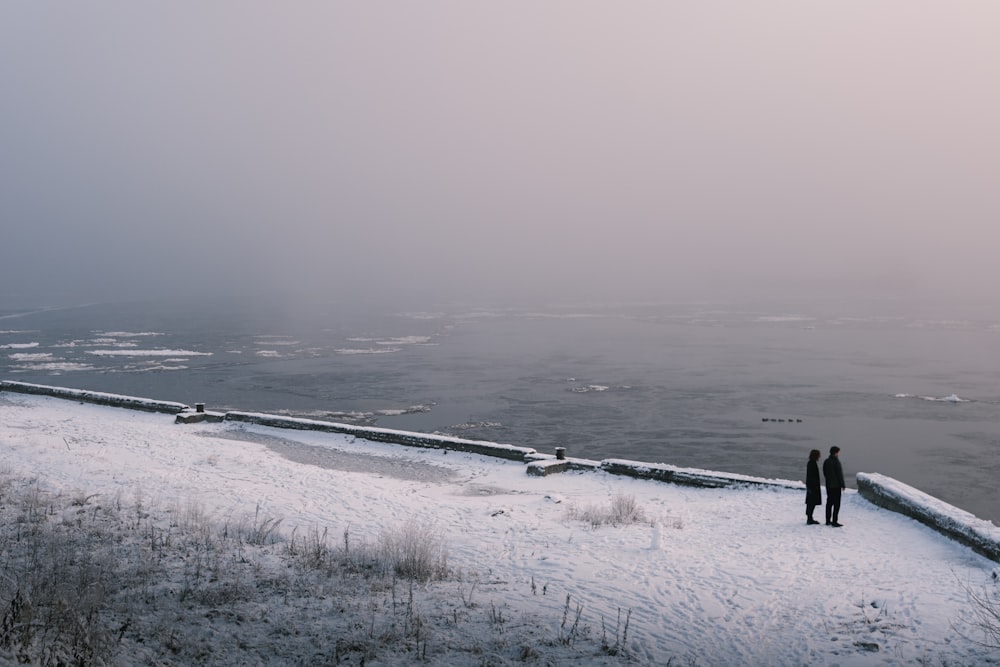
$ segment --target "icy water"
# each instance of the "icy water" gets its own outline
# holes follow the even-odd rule
[[[738,308],[706,305],[501,309],[369,310],[315,305],[305,316],[275,308],[192,302],[99,304],[54,310],[0,311],[0,378],[209,405],[209,409],[254,410],[511,443],[548,451],[564,446],[571,457],[622,458],[789,479],[802,479],[809,449],[840,445],[846,473],[879,471],[1000,524],[1000,500],[995,491],[1000,465],[1000,320],[924,318],[873,309]]]

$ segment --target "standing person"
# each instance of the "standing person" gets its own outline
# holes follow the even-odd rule
[[[806,505],[807,525],[812,525],[820,523],[813,518],[813,513],[816,507],[822,504],[821,479],[818,462],[822,453],[816,449],[811,450],[807,464],[806,479]]]
[[[839,459],[840,448],[832,445],[829,456],[823,463],[823,473],[827,490],[826,517],[826,525],[837,527],[843,526],[838,522],[842,491],[846,488],[842,465]]]

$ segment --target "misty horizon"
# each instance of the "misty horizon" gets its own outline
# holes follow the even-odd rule
[[[1000,239],[1000,125],[1000,47],[994,35],[1000,8],[987,3],[700,3],[546,3],[462,4],[306,3],[283,9],[264,3],[224,3],[195,7],[104,2],[75,5],[43,2],[9,4],[0,9],[0,113],[3,303],[21,306],[195,295],[286,300],[304,307],[331,302],[599,303],[854,299],[929,304],[957,299],[990,304],[1000,268],[993,255]]]

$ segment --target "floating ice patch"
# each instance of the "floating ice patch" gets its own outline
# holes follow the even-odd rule
[[[185,370],[188,366],[178,365],[168,365],[159,360],[151,360],[127,364],[121,368],[115,369],[107,369],[107,373],[143,373],[176,370]]]
[[[903,399],[916,398],[922,400],[932,402],[946,402],[953,403],[972,402],[971,399],[965,399],[960,397],[956,394],[952,394],[942,397],[926,396],[922,396],[906,393],[897,393],[893,397]]]
[[[601,392],[606,391],[611,388],[609,386],[592,384],[590,385],[574,387],[570,388],[570,391],[576,393],[580,393]]]
[[[158,332],[137,332],[115,331],[109,331],[107,332],[101,332],[99,335],[116,338],[128,338],[139,337],[160,336],[165,334]]]
[[[618,385],[612,386],[596,384],[589,384],[589,385],[570,387],[569,392],[578,393],[605,392],[611,390],[628,390],[632,387],[628,385]]]
[[[453,430],[458,431],[502,427],[502,422],[486,421],[481,421],[479,422],[467,422],[450,426],[447,430]]]
[[[407,414],[430,412],[433,406],[428,405],[415,405],[406,408],[398,409],[383,409],[375,411],[375,414],[382,416],[399,416]]]
[[[355,337],[347,338],[348,342],[357,343],[373,343],[377,345],[386,346],[425,344],[431,340],[431,336],[402,336],[404,337],[381,338]]]
[[[426,344],[430,342],[431,338],[430,336],[404,336],[402,337],[396,337],[384,340],[380,340],[377,344],[382,345],[407,345]]]
[[[355,411],[346,412],[338,411],[302,411],[278,410],[273,413],[277,415],[292,417],[328,421],[374,424],[376,420],[374,413]]]
[[[255,341],[259,344],[263,344],[279,346],[289,346],[300,345],[301,341],[295,339],[289,336],[267,335],[265,336],[257,336]]]
[[[90,371],[95,370],[95,367],[89,364],[76,362],[52,361],[51,362],[31,363],[12,366],[12,370],[19,371],[38,371],[59,372]]]
[[[99,356],[134,356],[132,357],[147,356],[154,357],[158,356],[167,357],[176,357],[181,356],[185,357],[196,356],[211,356],[212,353],[206,352],[199,352],[187,350],[161,349],[100,349],[87,351],[88,354]]]
[[[924,400],[936,402],[949,402],[954,403],[967,402],[971,402],[967,399],[961,399],[957,394],[952,394],[944,397],[939,397],[923,396],[919,397]]]
[[[130,341],[121,341],[115,338],[103,337],[99,337],[82,342],[86,346],[109,346],[119,348],[134,348],[138,347],[137,343]]]

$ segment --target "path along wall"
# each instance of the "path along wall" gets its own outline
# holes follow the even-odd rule
[[[954,540],[971,548],[978,553],[996,562],[1000,562],[1000,529],[991,522],[955,507],[890,477],[875,473],[858,473],[856,477],[859,494],[874,504],[910,517],[924,524]]]

